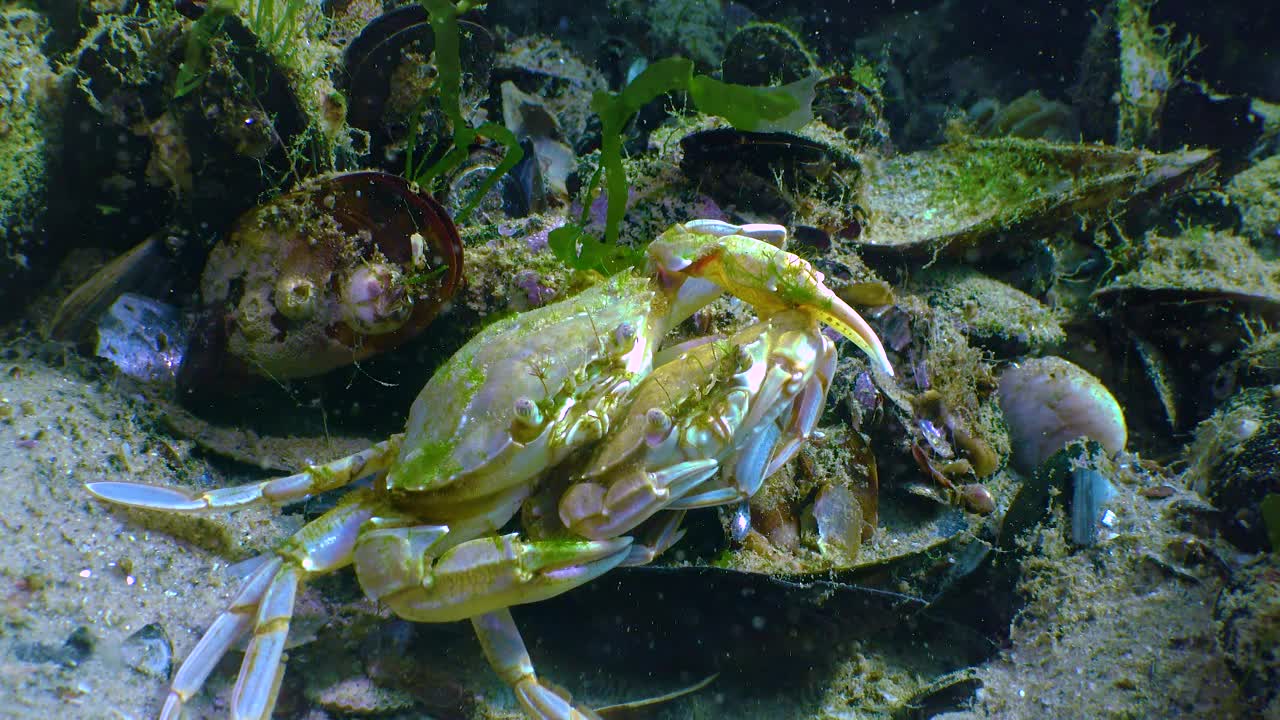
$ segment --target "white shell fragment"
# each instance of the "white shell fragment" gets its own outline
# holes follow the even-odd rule
[[[829,484],[822,487],[815,500],[812,510],[816,523],[819,551],[837,567],[851,566],[860,549],[863,526],[863,513],[860,503],[850,490],[842,485]]]
[[[1116,495],[1116,490],[1106,476],[1096,470],[1088,469],[1078,469],[1072,473],[1071,536],[1074,543],[1081,546],[1090,546],[1098,542],[1101,529],[1113,527],[1116,515],[1104,505]]]

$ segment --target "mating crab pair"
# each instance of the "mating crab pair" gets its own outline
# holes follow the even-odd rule
[[[272,711],[283,672],[283,653],[296,594],[303,580],[353,564],[363,591],[403,618],[427,623],[471,619],[487,657],[530,717],[566,720],[596,716],[538,678],[507,607],[553,597],[624,564],[644,564],[679,539],[682,510],[743,501],[795,454],[817,423],[834,371],[837,351],[820,327],[827,324],[855,342],[883,372],[893,372],[877,336],[808,263],[780,247],[787,233],[775,225],[734,226],[718,221],[694,221],[665,231],[649,248],[650,274],[620,274],[580,295],[492,324],[469,342],[435,373],[412,405],[405,432],[357,454],[280,479],[200,493],[116,481],[89,483],[89,491],[110,502],[162,511],[193,512],[293,502],[374,474],[373,487],[349,491],[337,507],[313,521],[262,560],[226,611],[217,618],[175,675],[161,718],[176,718],[222,656],[246,633],[252,634],[231,701],[234,718],[266,718]],[[760,320],[730,337],[658,351],[669,329],[726,291],[752,305]],[[516,513],[562,472],[570,477],[536,535],[499,532]]]

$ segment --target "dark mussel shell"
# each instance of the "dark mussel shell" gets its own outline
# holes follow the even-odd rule
[[[767,86],[773,84],[786,84],[804,79],[817,72],[817,65],[812,54],[792,31],[781,25],[770,23],[752,23],[738,30],[726,45],[722,62],[723,79],[727,82],[746,85]]]
[[[314,376],[401,345],[426,327],[458,289],[462,279],[462,244],[451,218],[433,198],[413,191],[402,177],[380,172],[357,172],[317,179],[240,217],[230,235],[212,250],[202,278],[203,313],[196,326],[178,382],[185,395],[218,384],[216,380],[254,375],[282,379]]]
[[[1211,413],[1234,392],[1236,360],[1250,342],[1256,327],[1271,327],[1280,322],[1280,263],[1264,259],[1243,237],[1197,227],[1172,238],[1153,233],[1144,238],[1145,255],[1136,267],[1093,292],[1092,299],[1109,324],[1124,331],[1113,334],[1121,351],[1130,350],[1147,382],[1125,383],[1142,391],[1121,400],[1139,416],[1144,412],[1162,417],[1156,425],[1183,432]],[[1151,399],[1158,399],[1164,407],[1148,407]]]
[[[411,4],[386,13],[372,20],[349,45],[344,56],[349,101],[347,118],[350,126],[370,132],[370,149],[376,159],[381,157],[387,145],[401,139],[410,129],[401,122],[388,117],[388,105],[396,91],[392,82],[408,51],[416,51],[425,57],[430,55],[434,47],[434,35],[427,10],[419,4]],[[459,26],[464,36],[460,47],[465,84],[486,89],[495,51],[495,42],[488,30],[474,23],[460,20]]]
[[[747,132],[725,127],[694,131],[680,140],[682,153],[681,168],[686,177],[700,183],[700,189],[723,207],[738,207],[763,215],[800,221],[809,218],[807,208],[798,204],[797,198],[821,198],[835,206],[843,206],[848,194],[842,191],[855,183],[860,169],[857,159],[843,148],[801,135],[782,132]]]
[[[384,14],[372,20],[348,46],[344,58],[350,96],[348,110],[348,123],[354,127],[372,131],[379,126],[384,106],[391,91],[391,75],[406,48],[418,42],[427,53],[435,44],[427,10],[422,5],[412,4]]]
[[[1203,495],[1223,513],[1222,535],[1244,552],[1264,552],[1270,543],[1262,501],[1269,495],[1280,494],[1280,414],[1272,388],[1247,388],[1234,396],[1217,412],[1198,426],[1190,450],[1191,465],[1186,476],[1192,488]]]

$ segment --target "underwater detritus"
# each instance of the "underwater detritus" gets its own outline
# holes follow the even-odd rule
[[[219,378],[253,375],[278,378],[313,376],[399,345],[426,327],[461,284],[462,245],[451,219],[431,197],[413,191],[403,178],[382,173],[362,172],[319,178],[242,216],[229,236],[212,250],[200,283],[204,309],[195,329],[179,381],[188,390]]]
[[[1280,657],[1277,653],[1277,640],[1280,634],[1280,553],[1263,553],[1233,572],[1228,584],[1222,591],[1214,608],[1214,616],[1219,624],[1219,641],[1225,654],[1227,664],[1239,684],[1249,710],[1258,714],[1254,717],[1269,718],[1280,716]]]

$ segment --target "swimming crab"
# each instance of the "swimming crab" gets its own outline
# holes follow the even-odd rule
[[[160,718],[175,720],[223,655],[246,633],[250,637],[231,701],[233,718],[266,718],[273,709],[283,673],[285,643],[300,583],[352,564],[365,593],[405,619],[424,623],[470,619],[486,656],[531,718],[569,720],[597,717],[536,675],[508,607],[550,598],[592,580],[619,565],[645,563],[678,539],[680,516],[685,508],[725,504],[746,498],[804,442],[821,410],[835,363],[834,344],[820,331],[823,323],[852,339],[883,372],[893,372],[877,336],[807,262],[781,248],[786,229],[772,225],[733,226],[717,221],[695,221],[673,227],[649,245],[648,274],[622,273],[576,296],[492,324],[467,343],[433,375],[412,405],[405,431],[362,452],[282,478],[199,493],[121,481],[89,482],[87,489],[106,502],[161,511],[191,513],[295,502],[373,475],[373,486],[351,489],[336,506],[262,557],[226,610],[216,618],[173,678]],[[672,327],[726,291],[751,304],[760,321],[732,336],[659,353],[660,342]],[[500,531],[562,467],[580,467],[556,502],[558,534],[535,537]],[[626,534],[642,524],[655,529],[643,543]]]

